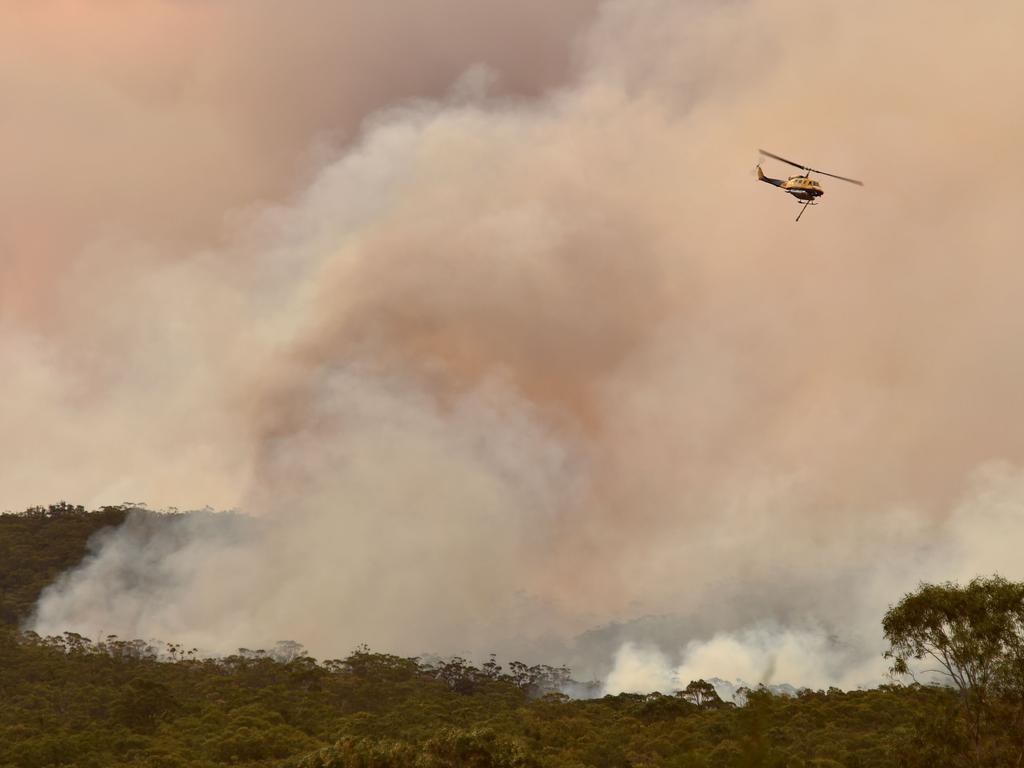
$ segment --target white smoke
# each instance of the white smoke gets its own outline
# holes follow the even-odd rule
[[[448,74],[449,97],[371,101],[359,138],[323,162],[303,193],[276,206],[224,204],[212,214],[226,229],[202,247],[106,229],[27,295],[30,308],[0,317],[4,377],[0,485],[19,498],[64,495],[94,504],[125,499],[238,507],[262,519],[250,534],[203,519],[160,533],[137,523],[98,542],[92,558],[42,596],[34,628],[157,637],[222,651],[296,638],[318,655],[342,654],[361,641],[399,652],[531,653],[554,664],[567,659],[620,690],[667,685],[680,675],[769,678],[798,685],[851,684],[882,670],[878,622],[887,605],[918,582],[999,570],[1017,577],[1024,432],[1018,428],[1024,365],[1012,351],[1024,328],[1016,179],[1004,169],[1024,162],[1018,131],[1024,63],[1011,32],[1024,10],[1008,0],[984,16],[929,4],[792,6],[773,0],[720,3],[606,2],[580,46],[576,76],[543,77],[522,93],[492,92],[472,60]],[[760,145],[868,179],[865,190],[829,183],[825,203],[794,226],[792,201],[745,175],[746,158]],[[985,178],[987,193],[949,182],[950,178]],[[935,58],[944,41],[964,55]]]
[[[863,564],[836,564],[830,581],[839,575],[843,585],[832,592],[834,605],[822,604],[820,592],[793,593],[791,604],[807,603],[804,617],[784,627],[769,618],[733,631],[721,632],[674,647],[663,642],[661,648],[624,642],[616,653],[604,687],[606,693],[682,690],[691,680],[724,678],[732,687],[780,684],[816,689],[870,687],[887,680],[887,668],[881,657],[885,647],[877,626],[885,610],[921,582],[967,581],[979,574],[998,573],[1012,579],[1024,579],[1024,564],[1019,555],[1024,536],[1024,471],[999,462],[982,467],[971,480],[965,495],[939,527],[930,526],[922,515],[906,510],[893,510],[877,533],[874,562]],[[780,561],[779,567],[782,572],[791,564]],[[820,625],[822,619],[830,620],[831,626]]]
[[[270,463],[296,483],[292,489],[278,487],[266,519],[247,524],[235,516],[189,515],[168,521],[138,515],[94,542],[95,555],[44,593],[32,627],[47,634],[73,626],[93,634],[105,629],[130,637],[173,638],[208,651],[271,645],[286,633],[320,652],[342,652],[362,642],[414,652],[445,648],[478,653],[499,635],[523,644],[539,626],[551,631],[551,620],[514,575],[549,555],[543,538],[557,509],[573,492],[572,471],[560,446],[515,410],[509,411],[499,385],[462,400],[448,413],[401,383],[388,384],[358,371],[341,371],[322,387],[315,425],[275,443]],[[346,434],[346,439],[325,447],[321,432]]]
[[[658,691],[668,693],[685,687],[685,683],[680,685],[667,655],[656,647],[640,646],[632,642],[626,642],[616,653],[613,660],[613,666],[604,683],[604,693],[613,695],[624,692],[641,693]]]
[[[605,682],[605,693],[658,691],[668,693],[684,689],[690,681],[700,680],[715,681],[723,690],[762,685],[794,685],[818,689],[834,685],[848,688],[877,684],[880,679],[877,660],[857,658],[862,649],[856,648],[854,653],[820,631],[761,625],[735,632],[718,633],[705,641],[691,641],[677,654],[680,662],[673,664],[668,654],[658,649],[638,647],[630,643],[625,644],[615,656],[613,669]]]

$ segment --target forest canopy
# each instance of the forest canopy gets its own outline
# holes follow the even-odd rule
[[[883,619],[894,677],[908,681],[868,690],[801,690],[794,696],[777,696],[764,687],[745,691],[745,706],[722,701],[709,681],[693,680],[673,691],[573,699],[566,695],[571,669],[513,662],[405,658],[360,647],[342,659],[315,660],[293,639],[264,650],[243,649],[222,658],[202,658],[196,650],[173,643],[119,638],[87,638],[72,632],[50,638],[19,630],[43,587],[87,554],[89,537],[106,527],[120,525],[133,508],[111,506],[92,513],[74,505],[61,504],[0,517],[0,701],[0,768],[143,766],[288,766],[292,768],[438,768],[442,766],[484,768],[671,766],[675,768],[754,766],[845,768],[1018,765],[1024,750],[1024,586],[995,577],[960,585],[924,585],[898,602]],[[921,684],[918,661],[946,658],[951,684]]]

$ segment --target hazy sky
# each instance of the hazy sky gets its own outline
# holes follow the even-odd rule
[[[356,3],[182,2],[18,5],[0,31],[0,83],[10,96],[0,116],[0,361],[4,366],[0,484],[6,509],[63,498],[91,505],[129,500],[156,505],[238,507],[265,518],[272,533],[241,541],[207,521],[171,540],[143,527],[125,529],[42,604],[39,628],[74,626],[229,647],[296,638],[320,654],[340,654],[362,641],[400,651],[573,653],[626,688],[679,674],[755,674],[815,684],[876,673],[879,612],[920,578],[955,578],[996,570],[1024,577],[1010,542],[1022,541],[1024,361],[1016,351],[1024,324],[1017,168],[1024,162],[1024,59],[1014,38],[1024,15],[1018,2],[992,2],[985,13],[948,3],[732,2],[398,2]],[[868,182],[863,189],[824,179],[824,201],[794,225],[794,201],[753,178],[758,146]],[[616,635],[618,655],[597,661],[572,636],[600,624],[679,616],[679,637]]]

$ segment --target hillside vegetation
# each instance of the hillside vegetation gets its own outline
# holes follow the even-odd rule
[[[265,651],[243,651],[222,659],[201,659],[185,647],[109,637],[97,642],[74,634],[45,638],[16,629],[41,587],[85,552],[87,536],[105,525],[119,523],[128,510],[117,508],[89,514],[74,506],[0,517],[0,551],[16,555],[3,561],[5,626],[0,629],[0,767],[9,768],[140,766],[278,766],[294,768],[594,767],[659,766],[682,768],[746,766],[848,768],[981,765],[1010,766],[1018,759],[1017,693],[1005,686],[986,691],[985,710],[955,687],[889,686],[869,691],[801,691],[796,697],[778,697],[765,690],[750,691],[748,705],[737,708],[720,701],[709,685],[696,681],[683,691],[572,700],[558,692],[570,676],[566,668],[490,662],[475,666],[460,658],[432,663],[359,649],[340,660],[314,661],[293,641]],[[888,626],[898,664],[913,664],[916,639],[936,638],[897,632],[913,629],[918,604],[905,601],[895,608]],[[1004,648],[998,664],[1021,661]],[[965,716],[980,713],[974,728]],[[1012,679],[1000,671],[1001,686]]]
[[[291,757],[296,767],[420,765],[421,754],[431,755],[430,765],[732,766],[742,765],[891,766],[919,716],[945,703],[948,692],[917,688],[894,688],[865,692],[806,692],[791,700],[757,693],[746,708],[727,707],[713,698],[699,705],[677,695],[622,695],[578,702],[545,690],[558,681],[558,669],[517,665],[507,672],[494,665],[481,670],[458,659],[434,666],[360,649],[344,660],[319,663],[305,656],[275,658],[269,653],[249,652],[217,660],[192,659],[173,646],[167,649],[178,661],[158,661],[153,647],[111,638],[96,645],[76,635],[47,639],[6,631],[0,639],[0,765],[28,768],[57,765],[100,766],[142,765],[157,766],[272,765]]]
[[[63,503],[46,507],[31,508],[22,513],[0,515],[0,624],[13,627],[28,616],[41,591],[62,572],[78,564],[86,553],[86,542],[99,529],[122,524],[130,510],[129,506],[108,507],[90,513],[82,507]]]

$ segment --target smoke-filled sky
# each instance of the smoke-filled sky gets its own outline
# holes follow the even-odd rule
[[[1024,578],[1017,549],[1024,541],[1024,373],[1019,168],[1024,167],[1024,56],[1016,42],[1024,7],[995,0],[984,11],[951,3],[658,0],[315,2],[42,2],[9,7],[0,30],[0,365],[0,506],[11,509],[57,500],[240,509],[263,519],[254,530],[226,518],[197,517],[164,531],[139,520],[96,543],[94,557],[45,596],[33,626],[180,640],[218,651],[296,638],[318,655],[341,655],[360,642],[399,652],[528,654],[604,677],[610,690],[663,688],[705,675],[816,685],[870,682],[882,674],[878,622],[886,606],[919,581],[997,572]],[[796,204],[752,175],[758,146],[868,182],[863,189],[824,179],[824,201],[795,224]]]

